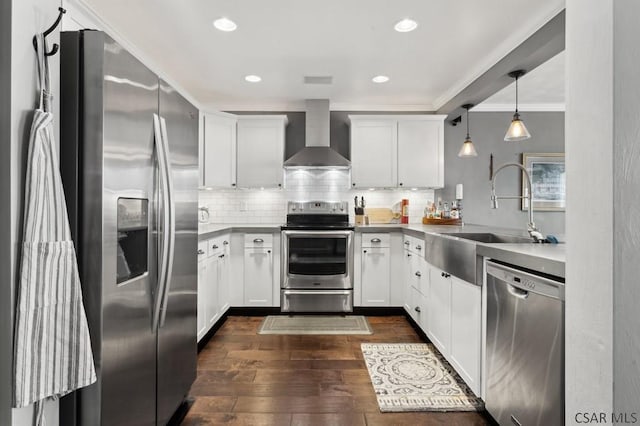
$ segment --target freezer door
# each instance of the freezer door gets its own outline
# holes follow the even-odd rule
[[[156,334],[152,328],[151,302],[156,291],[157,269],[157,241],[156,206],[154,189],[155,169],[152,115],[158,111],[158,78],[128,52],[103,33],[95,31],[64,33],[62,45],[61,76],[63,115],[61,120],[63,169],[70,166],[76,172],[66,174],[65,188],[75,187],[71,204],[83,291],[98,378],[98,382],[78,392],[77,425],[156,425]],[[73,419],[65,419],[61,423],[72,424]],[[76,183],[70,183],[76,175]]]
[[[162,425],[166,424],[187,394],[196,376],[197,350],[196,334],[197,330],[197,227],[198,143],[198,110],[182,97],[169,84],[160,81],[160,95],[159,114],[166,122],[166,134],[169,151],[169,162],[173,184],[173,197],[175,208],[175,243],[171,273],[168,279],[163,310],[158,331],[157,424]]]

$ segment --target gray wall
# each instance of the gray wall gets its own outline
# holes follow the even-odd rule
[[[466,136],[466,117],[457,127],[445,122],[445,188],[436,192],[436,197],[442,197],[443,201],[452,201],[455,197],[455,184],[462,183],[464,187],[463,214],[465,223],[480,224],[525,230],[528,219],[526,210],[521,210],[520,200],[500,200],[498,209],[491,209],[490,200],[491,184],[489,178],[490,153],[494,155],[494,170],[502,164],[509,162],[521,163],[522,152],[537,153],[551,153],[564,152],[564,112],[522,112],[521,116],[532,136],[528,141],[507,143],[503,139],[513,114],[508,112],[470,112],[470,134],[479,156],[472,158],[459,158],[457,154]],[[534,211],[534,221],[544,235],[550,234],[561,235],[565,232],[565,212],[540,212]],[[520,195],[522,182],[520,171],[513,167],[501,171],[496,180],[496,194],[501,195]]]
[[[0,142],[0,173],[0,235],[6,236],[0,239],[0,424],[7,425],[11,423],[11,400],[12,390],[11,386],[12,324],[13,301],[12,296],[12,240],[5,237],[11,234],[11,144],[5,141],[10,141],[11,133],[11,0],[0,0],[0,57],[4,59],[0,63]]]

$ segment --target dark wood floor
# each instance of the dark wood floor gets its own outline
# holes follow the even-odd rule
[[[364,342],[409,343],[422,341],[403,316],[391,317],[368,317],[375,334],[367,336],[292,336],[256,334],[263,317],[230,317],[199,354],[198,377],[191,390],[195,401],[182,426],[231,424],[238,425],[320,425],[324,426],[397,425],[484,425],[489,424],[480,413],[380,413],[359,345]]]

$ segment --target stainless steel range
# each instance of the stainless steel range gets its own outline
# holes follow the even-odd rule
[[[353,312],[353,225],[349,224],[348,202],[308,201],[306,202],[288,202],[287,211],[287,224],[282,227],[281,298],[281,312]]]

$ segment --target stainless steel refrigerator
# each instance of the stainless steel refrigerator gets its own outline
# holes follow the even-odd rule
[[[198,110],[122,47],[101,31],[62,32],[61,38],[60,139],[61,169],[74,241],[76,245],[84,298],[98,378],[97,383],[66,397],[61,406],[61,425],[165,425],[180,406],[196,376],[197,236]]]

